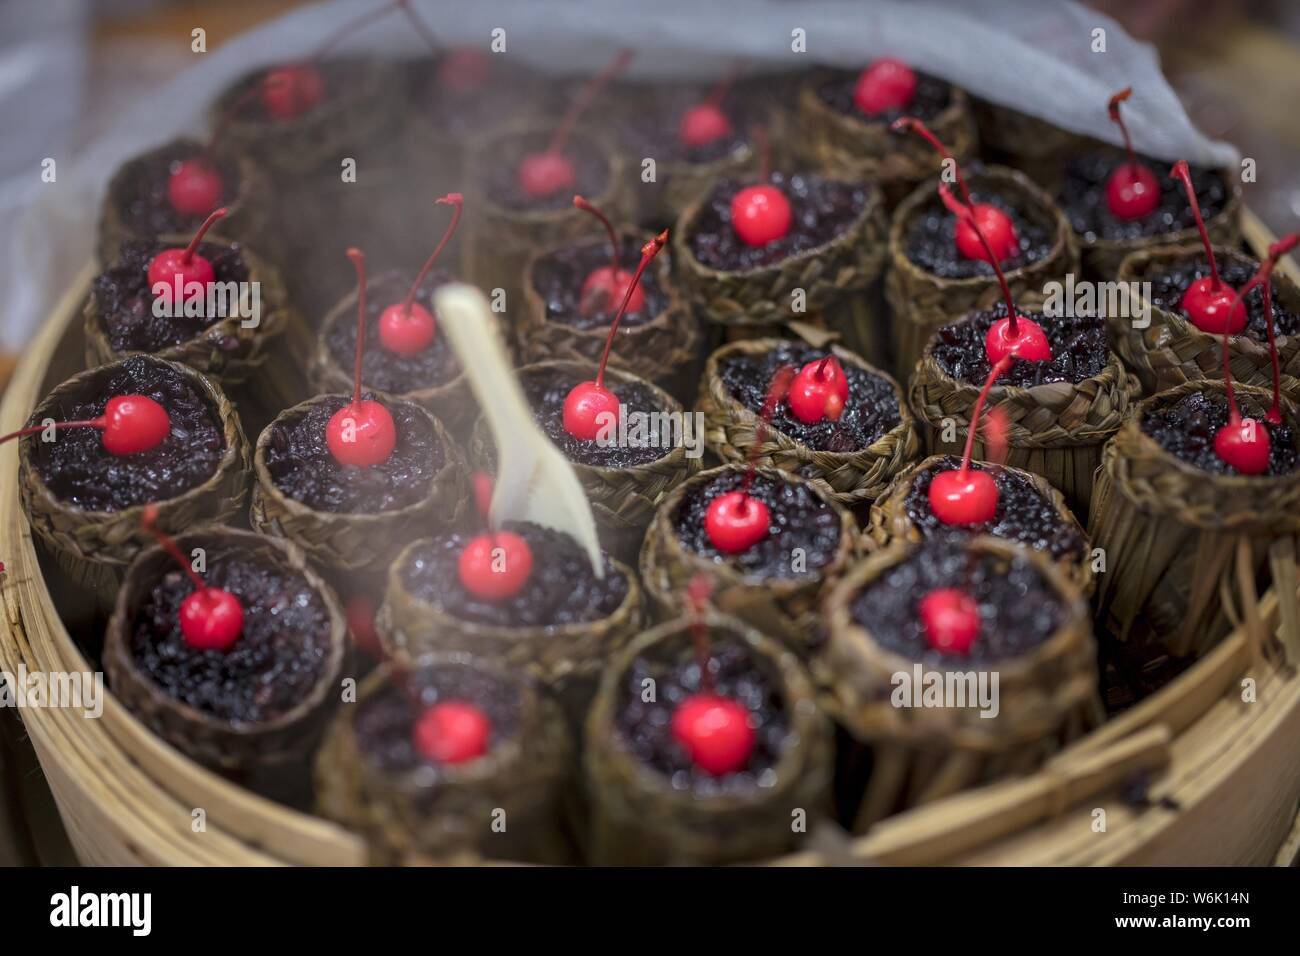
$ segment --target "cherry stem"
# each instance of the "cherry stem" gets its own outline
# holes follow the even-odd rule
[[[350,247],[346,250],[346,254],[353,264],[358,278],[358,315],[357,340],[355,354],[353,404],[359,404],[361,397],[362,364],[364,351],[366,309],[366,283],[365,254],[358,248]]]
[[[1184,160],[1178,160],[1170,170],[1170,177],[1180,180],[1184,188],[1195,219],[1196,224],[1208,258],[1213,288],[1217,292],[1221,286],[1221,282],[1213,249],[1203,219],[1192,181],[1188,163]]]
[[[747,469],[740,490],[743,496],[741,503],[743,510],[747,510],[748,494],[756,475],[756,466],[759,449],[766,441],[770,426],[776,407],[787,395],[796,371],[793,366],[788,364],[778,367],[774,372],[762,405],[758,414],[758,425],[747,459]]]
[[[818,379],[824,381],[826,376],[826,370],[830,361],[834,354],[828,351],[827,355],[820,361],[817,367],[816,372]]]
[[[1007,354],[1000,359],[993,366],[974,404],[961,466],[959,472],[963,477],[968,473],[971,459],[973,454],[973,446],[980,416],[987,397],[994,383],[1010,366],[1015,359],[1014,354]]]
[[[322,45],[313,54],[308,57],[308,61],[320,59],[350,35],[398,8],[403,8],[407,6],[405,0],[391,0],[375,9],[359,15],[341,26],[335,33],[328,36]],[[408,10],[408,16],[412,12]]]
[[[197,590],[202,591],[207,590],[207,586],[203,578],[195,571],[190,562],[186,560],[183,554],[172,538],[156,526],[157,512],[157,506],[151,502],[145,507],[142,519],[142,526],[158,540],[161,545],[181,567],[191,579]]]
[[[712,675],[708,666],[711,657],[704,615],[705,604],[712,589],[712,581],[705,573],[699,572],[689,581],[687,593],[687,603],[690,614],[690,627],[694,650],[701,675],[700,679],[701,689],[707,693],[712,693],[713,689]]]
[[[1292,233],[1270,245],[1266,257],[1255,274],[1237,291],[1229,311],[1230,316],[1244,301],[1246,295],[1257,286],[1261,286],[1272,366],[1273,394],[1269,417],[1273,421],[1281,421],[1280,388],[1280,365],[1276,343],[1271,291],[1271,274],[1279,259],[1300,244],[1300,233]],[[1223,358],[1230,413],[1234,418],[1239,418],[1230,380],[1228,341],[1228,333],[1225,328],[1223,347]]]
[[[771,143],[765,126],[757,125],[751,129],[751,138],[756,145],[759,162],[759,182],[764,183],[769,181],[771,174]]]
[[[101,416],[100,418],[88,420],[78,420],[52,423],[55,429],[82,427],[90,427],[102,429],[107,426],[107,419]],[[20,438],[25,436],[42,432],[49,426],[43,425],[36,425],[21,429],[0,437],[0,445],[15,438]]]
[[[704,103],[719,109],[740,74],[742,67],[741,62],[735,62],[728,71],[717,83],[705,98]]]
[[[545,151],[546,154],[560,154],[580,117],[607,85],[626,69],[636,52],[629,48],[623,48],[601,72],[584,85],[574,98],[552,137]]]
[[[963,205],[955,198],[945,184],[940,184],[939,189],[941,199],[945,206],[957,216],[965,220],[977,236],[989,257],[990,264],[994,270],[1002,292],[1007,309],[1010,332],[1013,337],[1019,335],[1017,312],[1008,282],[988,241],[979,226],[971,208]]]
[[[600,209],[580,195],[575,195],[573,199],[574,206],[596,217],[603,224],[609,240],[611,253],[612,278],[616,280],[621,270],[619,243],[614,229],[609,219]]]
[[[429,47],[432,52],[437,53],[441,51],[441,47],[434,33],[425,21],[409,3],[408,0],[396,0],[396,5],[401,9],[414,30]]]
[[[668,230],[665,230],[644,245],[641,250],[641,260],[628,286],[621,303],[613,319],[598,368],[598,373],[595,381],[597,388],[603,388],[603,380],[617,329],[643,273],[649,264],[666,244],[668,239]]]
[[[973,206],[974,202],[958,163],[946,146],[928,128],[922,121],[913,117],[900,117],[891,124],[891,130],[898,132],[913,132],[925,139],[944,159],[952,161],[953,168],[957,183],[965,202],[969,206]]]
[[[1136,169],[1138,165],[1131,141],[1130,136],[1121,114],[1120,104],[1129,99],[1132,93],[1132,87],[1126,87],[1111,96],[1108,105],[1108,111],[1110,120],[1119,126],[1124,142],[1130,168]]]
[[[416,295],[420,285],[440,255],[446,245],[456,230],[462,212],[463,198],[462,193],[450,193],[436,200],[436,204],[447,204],[453,206],[452,217],[440,241],[417,275],[404,302],[403,315],[408,317],[413,306]]]
[[[193,238],[185,249],[181,258],[182,263],[188,265],[191,261],[199,244],[206,233],[217,220],[227,215],[227,210],[224,206],[212,211],[199,227]]]

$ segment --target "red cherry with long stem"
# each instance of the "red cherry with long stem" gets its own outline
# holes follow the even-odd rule
[[[927,641],[932,648],[948,654],[967,654],[979,635],[981,622],[978,605],[971,596],[964,591],[953,588],[934,589],[924,595],[918,605],[918,611]]]
[[[915,95],[917,84],[916,74],[903,61],[885,56],[873,62],[862,71],[855,84],[853,94],[854,104],[865,114],[873,117],[885,112],[903,109],[910,105]]]
[[[462,586],[475,597],[489,601],[502,601],[514,596],[521,590],[530,578],[533,564],[531,549],[523,537],[508,531],[489,531],[470,540],[458,559],[458,575]]]
[[[712,776],[722,776],[740,771],[746,766],[753,752],[756,738],[749,710],[736,700],[721,695],[702,693],[688,696],[674,711],[671,723],[671,734],[684,749],[693,763]]]
[[[161,251],[150,260],[147,267],[147,277],[149,285],[154,294],[168,303],[173,302],[178,283],[183,303],[205,296],[208,284],[215,281],[215,271],[210,261],[195,251],[212,224],[227,214],[225,207],[215,210],[204,220],[187,246],[182,249],[172,248]]]
[[[1003,295],[1008,315],[993,322],[985,336],[986,353],[991,364],[1008,355],[1014,355],[1028,361],[1050,361],[1052,357],[1050,344],[1042,327],[1027,316],[1019,314],[1005,276],[998,262],[990,259],[990,264],[993,268]],[[980,241],[988,245],[983,230],[974,220],[968,207],[959,203],[946,186],[941,184],[939,190],[942,202],[960,218],[964,218]]]
[[[165,408],[146,395],[130,394],[109,398],[103,415],[95,419],[55,422],[51,425],[55,430],[84,427],[100,429],[105,450],[119,456],[150,450],[160,444],[170,433],[170,419]],[[43,432],[47,426],[37,425],[24,428],[0,437],[0,445],[12,439]]]
[[[461,700],[448,700],[436,703],[421,714],[413,727],[413,741],[420,754],[430,761],[441,764],[456,765],[469,762],[486,755],[492,727],[490,720],[482,710],[470,702]]]
[[[1227,333],[1236,334],[1246,327],[1248,319],[1247,310],[1232,288],[1221,280],[1214,252],[1201,212],[1187,161],[1179,160],[1171,169],[1170,176],[1180,181],[1184,187],[1209,263],[1210,275],[1193,281],[1184,292],[1180,306],[1198,329],[1211,334]]]
[[[604,386],[604,376],[620,322],[644,272],[654,258],[667,243],[669,231],[665,230],[642,247],[641,259],[611,324],[595,379],[576,384],[566,397],[563,408],[563,421],[566,431],[575,438],[586,441],[596,440],[603,430],[617,424],[619,414],[619,401],[616,395]]]
[[[1282,423],[1280,396],[1280,361],[1275,332],[1275,322],[1272,299],[1271,274],[1279,259],[1300,244],[1300,233],[1291,233],[1269,246],[1266,259],[1250,282],[1238,293],[1243,297],[1259,279],[1264,307],[1272,370],[1273,398],[1266,420],[1271,424],[1278,425]]]
[[[787,399],[792,413],[803,423],[814,424],[823,420],[837,421],[842,415],[849,393],[848,381],[838,360],[832,353],[823,358],[806,363],[793,378]]]
[[[152,534],[189,577],[196,589],[182,601],[179,611],[179,622],[182,635],[189,646],[197,650],[228,651],[243,631],[243,609],[238,599],[231,593],[222,589],[208,586],[181,552],[170,536],[157,527],[157,506],[151,503],[145,506],[142,516],[142,526]]]
[[[576,173],[573,163],[564,153],[568,140],[581,116],[606,86],[626,68],[634,55],[634,50],[622,49],[605,69],[585,85],[571,103],[544,150],[524,156],[518,171],[518,183],[524,194],[533,199],[542,199],[558,192],[572,190],[576,182]]]
[[[1150,167],[1136,159],[1129,133],[1120,112],[1120,104],[1131,96],[1132,88],[1127,87],[1111,96],[1108,105],[1109,119],[1120,127],[1128,159],[1109,174],[1106,186],[1107,205],[1113,215],[1120,219],[1131,221],[1143,218],[1151,214],[1160,203],[1160,188],[1156,174]]]
[[[436,334],[436,322],[430,311],[414,301],[421,284],[456,230],[462,212],[463,196],[459,193],[450,193],[435,202],[453,206],[452,217],[440,241],[417,275],[404,301],[387,307],[381,312],[378,322],[378,334],[381,345],[392,353],[405,356],[417,355],[431,344]]]
[[[573,200],[574,206],[596,217],[604,227],[610,244],[611,265],[593,270],[584,280],[579,297],[579,310],[583,316],[589,316],[628,297],[627,313],[640,313],[645,307],[645,294],[633,280],[633,272],[620,266],[620,245],[613,226],[603,211],[581,196],[575,195]],[[628,298],[629,287],[632,291]]]
[[[369,467],[387,460],[396,446],[396,427],[391,414],[385,406],[378,401],[361,399],[361,380],[364,349],[366,309],[366,287],[365,256],[359,249],[349,248],[346,253],[354,265],[358,279],[358,321],[354,374],[354,388],[351,402],[334,413],[326,427],[326,441],[331,454],[340,464]]]
[[[678,136],[681,142],[692,149],[702,147],[731,135],[734,128],[729,118],[722,108],[722,104],[739,74],[740,68],[738,63],[718,82],[703,101],[687,110],[682,116],[678,129]]]
[[[995,265],[1012,257],[1019,251],[1019,239],[1011,218],[994,204],[974,202],[959,165],[946,146],[928,128],[922,121],[912,117],[901,117],[890,124],[894,132],[914,132],[929,143],[950,166],[965,204],[971,212],[969,216],[959,216],[954,233],[954,241],[959,253],[965,258],[981,260]]]
[[[770,182],[770,146],[765,130],[760,127],[754,130],[754,138],[759,147],[760,162],[759,183],[740,189],[733,197],[730,209],[733,229],[739,238],[749,246],[758,247],[766,245],[788,235],[793,221],[793,209],[788,199],[782,191]]]
[[[970,467],[974,441],[980,417],[988,395],[994,383],[1015,361],[1015,355],[1005,355],[994,364],[973,406],[967,438],[960,469],[941,471],[932,478],[928,493],[931,510],[944,524],[957,526],[982,524],[992,520],[996,515],[999,497],[995,479],[986,471],[973,471]]]

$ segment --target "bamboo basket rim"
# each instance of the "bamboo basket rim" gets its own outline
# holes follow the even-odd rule
[[[1238,628],[1191,668],[1149,698],[1074,744],[1041,773],[984,787],[888,818],[850,846],[855,859],[878,863],[1113,864],[1188,860],[1175,843],[1191,824],[1231,826],[1239,792],[1229,786],[1248,770],[1276,777],[1277,761],[1300,730],[1300,673],[1270,662],[1256,665],[1259,703],[1245,709],[1233,700],[1237,678],[1252,667],[1244,629]],[[285,807],[197,765],[152,734],[110,694],[101,721],[89,721],[60,708],[24,712],[24,722],[80,856],[87,862],[260,865],[294,863],[360,865],[368,856],[359,836],[318,816]],[[16,495],[0,498],[0,550],[9,566],[0,591],[0,665],[12,670],[21,662],[47,670],[88,670],[88,663],[56,612]],[[79,314],[78,308],[95,270],[88,264],[52,310],[0,403],[0,427],[18,427],[38,400],[47,368]],[[1222,862],[1224,846],[1238,862],[1272,861],[1275,849],[1262,829],[1275,832],[1279,844],[1293,823],[1299,768],[1286,781],[1284,817],[1271,805],[1266,829],[1253,817],[1250,832],[1237,828],[1190,857],[1197,862]],[[1168,767],[1161,788],[1183,805],[1182,814],[1132,809],[1113,790],[1124,774]],[[1060,814],[1062,808],[1086,799],[1107,810],[1111,840],[1098,841],[1079,834],[1078,820]],[[1257,250],[1272,240],[1271,233],[1246,209],[1242,232]],[[1272,627],[1284,612],[1276,588],[1259,597],[1260,616]],[[200,805],[209,811],[205,840],[192,840],[190,811]],[[0,446],[0,472],[13,478],[17,469],[17,448]],[[816,865],[821,859],[807,851],[780,859],[781,864]],[[1295,266],[1284,258],[1281,267],[1296,275]]]

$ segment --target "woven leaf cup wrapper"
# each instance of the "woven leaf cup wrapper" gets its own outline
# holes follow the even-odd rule
[[[771,771],[771,782],[746,792],[700,798],[690,790],[676,789],[665,775],[637,760],[622,739],[615,723],[628,671],[640,656],[694,659],[692,621],[683,617],[668,621],[639,636],[606,668],[586,723],[586,782],[591,802],[591,854],[593,863],[604,865],[717,864],[775,857],[793,848],[799,838],[792,825],[795,810],[804,810],[810,823],[828,810],[833,754],[830,724],[816,706],[812,683],[792,653],[734,618],[706,609],[700,618],[714,643],[723,640],[741,642],[780,693],[790,726],[784,747]]]
[[[305,550],[312,560],[332,569],[351,571],[387,561],[403,545],[419,535],[450,526],[458,517],[465,502],[466,474],[462,455],[442,423],[425,409],[412,403],[399,403],[418,409],[431,425],[435,439],[444,451],[444,466],[428,481],[428,489],[421,499],[412,504],[383,511],[363,512],[332,512],[318,510],[285,494],[275,483],[266,464],[266,454],[276,429],[303,416],[313,407],[338,396],[320,395],[285,410],[258,437],[253,456],[254,483],[249,518],[252,528],[260,533],[289,539]]]
[[[1094,493],[1088,529],[1094,547],[1104,549],[1108,571],[1099,577],[1095,602],[1099,618],[1119,640],[1155,641],[1177,656],[1205,650],[1225,634],[1243,605],[1243,595],[1254,594],[1256,573],[1262,568],[1270,543],[1300,533],[1300,472],[1278,476],[1253,476],[1206,473],[1166,451],[1139,427],[1146,412],[1199,392],[1219,397],[1226,395],[1223,381],[1189,382],[1138,402],[1115,437],[1106,445]],[[1260,414],[1271,405],[1271,389],[1233,384],[1243,415]],[[1293,385],[1281,394],[1284,419],[1294,424],[1300,413]]]
[[[1077,383],[1059,382],[1025,388],[995,384],[989,395],[989,408],[998,407],[1006,416],[1008,428],[1006,464],[1040,475],[1063,494],[1070,509],[1082,517],[1087,514],[1095,470],[1101,459],[1103,444],[1119,429],[1137,390],[1136,381],[1126,372],[1118,357],[1111,352],[1101,373]],[[909,382],[909,400],[929,453],[962,455],[971,412],[981,386],[956,380],[941,369],[932,354],[933,338]],[[989,457],[982,433],[976,434],[971,457],[981,461]],[[953,422],[952,440],[944,441],[945,419]]]
[[[858,367],[890,384],[898,403],[900,423],[865,448],[849,452],[815,450],[775,428],[764,428],[757,414],[737,400],[722,379],[720,367],[731,355],[762,355],[784,344],[784,340],[768,338],[733,342],[713,352],[707,359],[697,407],[705,415],[707,447],[725,462],[748,462],[760,430],[766,435],[754,458],[758,465],[780,468],[808,479],[830,493],[835,500],[850,507],[876,499],[898,472],[907,467],[920,454],[921,447],[903,389],[889,376],[850,351],[833,344],[828,348],[842,363]]]
[[[530,677],[511,675],[466,653],[426,655],[414,663],[410,681],[438,668],[468,668],[513,685],[517,693],[517,724],[507,738],[496,741],[487,753],[460,766],[419,766],[398,772],[373,765],[361,746],[354,726],[358,707],[403,677],[393,664],[383,664],[360,684],[356,703],[342,709],[334,718],[316,758],[314,773],[318,811],[364,835],[370,845],[371,863],[409,862],[413,857],[449,862],[465,855],[545,862],[565,862],[564,837],[559,831],[559,790],[572,765],[572,743],[556,704],[541,693]],[[505,831],[493,831],[494,812],[505,811]]]
[[[402,665],[430,652],[467,652],[510,673],[528,673],[555,694],[568,719],[576,726],[589,703],[599,674],[611,656],[641,630],[644,614],[642,592],[632,569],[612,558],[613,572],[623,575],[629,588],[623,601],[609,616],[592,621],[554,626],[495,626],[466,620],[412,594],[404,584],[403,573],[416,549],[428,543],[427,539],[410,543],[390,565],[384,600],[375,617],[375,626],[386,655]]]
[[[303,320],[289,299],[279,271],[248,247],[208,233],[202,244],[237,248],[248,269],[247,284],[257,283],[259,291],[260,313],[254,326],[237,314],[218,319],[197,335],[183,342],[148,353],[167,360],[180,362],[214,378],[227,387],[243,384],[267,371],[264,367],[272,353],[275,339]],[[116,361],[129,355],[143,354],[135,351],[121,352],[114,349],[100,319],[97,296],[92,288],[83,310],[86,366],[90,368]],[[175,234],[158,237],[159,242],[184,249],[193,237]]]
[[[973,101],[973,112],[978,128],[978,138],[982,150],[997,156],[999,161],[1020,170],[1045,188],[1055,191],[1060,181],[1066,159],[1087,147],[1098,147],[1099,141],[1070,132],[1041,119],[976,97]]]
[[[1141,383],[1144,394],[1149,395],[1189,382],[1223,378],[1222,336],[1204,332],[1189,321],[1181,311],[1169,311],[1139,297],[1139,303],[1149,309],[1150,323],[1146,328],[1136,328],[1131,319],[1108,315],[1108,330],[1115,349]],[[1128,255],[1117,273],[1122,289],[1138,288],[1151,275],[1177,265],[1204,262],[1204,248],[1199,242],[1192,244],[1155,246]],[[1234,382],[1272,387],[1272,362],[1268,342],[1244,333],[1229,338],[1229,361]],[[1280,370],[1283,376],[1300,377],[1300,335],[1277,335]],[[1269,279],[1281,304],[1292,313],[1300,314],[1300,287],[1283,270],[1275,270]],[[1233,248],[1215,248],[1215,257],[1221,268],[1229,264],[1244,265],[1253,273],[1258,266],[1257,261]],[[1130,307],[1119,311],[1132,315],[1138,310]]]
[[[968,278],[944,278],[911,261],[906,248],[909,224],[937,201],[934,184],[924,182],[898,206],[891,221],[888,240],[888,269],[884,284],[886,300],[892,312],[895,366],[900,377],[910,375],[935,330],[969,312],[985,309],[1001,300],[1001,291],[993,270]],[[1022,173],[1005,167],[988,166],[969,169],[966,176],[977,199],[990,193],[1007,199],[1019,213],[1048,225],[1053,239],[1048,253],[1036,261],[1005,271],[1006,281],[1018,302],[1026,292],[1042,294],[1047,282],[1063,279],[1066,274],[1079,271],[1079,254],[1070,222],[1051,197]]]
[[[826,592],[856,557],[858,536],[851,513],[821,487],[787,471],[766,467],[756,468],[756,475],[793,485],[806,484],[838,514],[842,534],[831,562],[815,571],[786,578],[743,574],[726,561],[713,561],[686,548],[676,532],[676,514],[688,494],[726,472],[745,473],[745,464],[729,464],[700,473],[677,487],[661,503],[646,534],[640,557],[640,571],[644,587],[662,614],[669,615],[682,612],[689,583],[699,574],[706,573],[714,584],[708,600],[712,606],[776,638],[805,658],[814,648],[822,635],[816,613]]]
[[[139,551],[155,541],[141,526],[144,503],[117,511],[93,512],[62,502],[46,485],[32,459],[41,435],[30,435],[20,439],[19,491],[31,530],[53,554],[61,568],[82,586],[101,592],[111,602],[123,572]],[[198,523],[227,521],[242,511],[247,495],[250,471],[250,450],[235,408],[215,381],[183,365],[147,355],[134,360],[173,370],[206,400],[220,424],[225,451],[214,473],[204,482],[176,496],[157,502],[157,526],[169,533],[181,533]],[[60,419],[59,410],[102,393],[102,383],[123,366],[121,361],[82,372],[56,387],[33,411],[28,424],[38,424],[47,417]]]
[[[891,132],[888,123],[855,117],[834,108],[819,95],[818,89],[831,75],[823,71],[808,74],[800,85],[793,147],[806,162],[821,170],[845,178],[878,182],[884,192],[887,208],[892,209],[919,183],[933,179],[940,169],[940,160],[926,144]],[[976,150],[976,130],[968,96],[963,90],[952,86],[950,104],[926,124],[960,162],[966,161]]]
[[[159,546],[142,552],[126,571],[106,633],[103,657],[105,671],[114,693],[132,714],[162,739],[202,765],[230,770],[248,770],[256,767],[302,760],[313,750],[339,700],[339,679],[347,654],[346,626],[342,609],[331,587],[308,565],[305,554],[292,543],[222,526],[212,526],[179,536],[175,541],[185,555],[194,547],[204,547],[210,561],[226,553],[247,560],[264,559],[304,577],[323,601],[330,621],[326,655],[320,674],[307,696],[283,713],[264,721],[239,723],[205,714],[165,692],[137,664],[129,647],[134,616],[151,587],[165,574],[178,569],[173,557]]]
[[[884,493],[878,497],[871,507],[869,524],[865,532],[867,550],[883,549],[899,540],[915,543],[923,540],[926,536],[909,517],[906,504],[917,475],[928,468],[943,466],[948,457],[935,455],[918,462],[896,476]],[[1065,578],[1086,597],[1091,595],[1095,582],[1085,533],[1059,491],[1040,475],[1003,465],[985,465],[989,471],[1004,470],[1015,474],[1030,483],[1043,498],[1047,500],[1060,521],[1078,533],[1085,544],[1082,554],[1053,559]],[[961,533],[961,528],[951,528],[948,533]]]
[[[257,96],[250,95],[253,87],[267,71],[262,68],[239,79],[215,101],[211,113],[215,125],[229,117],[223,137],[232,150],[247,153],[270,170],[274,178],[289,178],[331,167],[337,176],[340,157],[349,155],[351,147],[369,141],[396,121],[405,102],[398,72],[393,64],[370,59],[342,58],[322,61],[318,66],[325,75],[325,91],[321,102],[297,117],[278,121],[263,117]],[[231,116],[232,107],[243,97],[251,97]]]
[[[978,704],[965,707],[898,707],[890,700],[898,686],[894,675],[915,673],[917,662],[880,646],[867,628],[853,618],[851,606],[859,592],[914,553],[918,545],[901,540],[867,558],[836,584],[823,607],[830,638],[813,662],[813,671],[824,691],[822,704],[856,741],[871,747],[876,758],[854,829],[858,833],[885,815],[909,807],[924,804],[1009,774],[1029,772],[1061,747],[1088,732],[1100,719],[1096,651],[1087,604],[1078,588],[1041,554],[1003,539],[980,535],[959,544],[969,552],[1005,561],[1027,560],[1066,609],[1065,620],[1055,633],[1021,656],[983,663],[979,669],[998,673],[998,715],[982,718]],[[964,658],[955,657],[951,669],[923,665],[924,672],[968,671]]]
[[[177,138],[125,162],[109,182],[101,208],[97,236],[96,256],[102,265],[118,260],[123,242],[129,239],[153,239],[156,233],[141,230],[130,222],[125,208],[131,199],[130,192],[147,165],[166,157],[205,158],[204,145],[191,138]],[[276,242],[268,226],[270,221],[271,189],[264,171],[246,155],[232,155],[216,147],[208,158],[219,170],[234,169],[238,189],[222,205],[228,212],[221,222],[221,232],[232,239],[266,251],[274,262]],[[223,188],[229,189],[230,183],[223,183]]]
[[[357,311],[357,292],[355,288],[338,302],[326,315],[317,336],[310,369],[310,378],[319,393],[345,393],[352,388],[356,360],[351,353],[342,361],[330,348],[329,341],[332,331],[340,322],[355,324]],[[410,402],[424,407],[452,432],[463,436],[463,431],[474,419],[477,408],[463,372],[458,368],[457,373],[447,381],[398,393],[367,387],[382,400]],[[370,302],[401,302],[409,290],[409,281],[395,273],[386,273],[369,281],[367,294]],[[381,349],[376,343],[367,343],[367,352]]]
[[[648,267],[667,294],[668,307],[647,321],[631,323],[624,317],[610,354],[609,367],[626,371],[659,385],[669,386],[697,361],[701,336],[699,324],[680,299],[671,275],[671,257],[661,253]],[[596,364],[600,361],[609,332],[608,323],[603,323],[584,329],[557,318],[548,317],[547,305],[535,282],[539,262],[554,253],[574,246],[608,250],[608,241],[603,233],[579,240],[540,248],[530,255],[524,269],[522,285],[523,309],[514,319],[521,361],[528,364],[559,360]],[[629,231],[619,231],[620,242],[632,235]]]
[[[689,457],[682,444],[670,448],[660,457],[648,463],[621,467],[600,467],[570,462],[587,496],[595,519],[609,550],[621,557],[629,551],[634,554],[658,506],[667,494],[702,469],[703,456]],[[470,437],[469,456],[471,468],[491,474],[496,472],[497,457],[486,419],[479,418]],[[594,377],[594,365],[590,363],[551,361],[524,366],[517,371],[520,381],[553,373],[575,377],[575,383]],[[655,394],[656,410],[686,415],[680,404],[660,388],[629,373],[610,367],[606,371],[606,380],[617,395],[620,385],[636,382]]]
[[[819,246],[790,255],[775,264],[740,270],[718,270],[702,264],[691,249],[691,238],[696,232],[709,195],[694,200],[682,213],[672,234],[673,263],[677,271],[682,292],[698,319],[734,328],[771,327],[792,321],[807,322],[826,312],[826,324],[833,328],[845,319],[837,314],[838,308],[864,297],[881,276],[885,262],[886,220],[880,190],[871,186],[861,212],[844,230]],[[803,310],[795,311],[794,290],[804,290]]]
[[[507,315],[511,317],[524,307],[523,274],[528,260],[541,248],[590,236],[593,226],[591,216],[567,202],[555,209],[518,209],[503,205],[492,196],[483,171],[502,162],[502,155],[513,155],[508,144],[536,141],[539,149],[557,124],[530,120],[507,124],[470,144],[468,164],[471,174],[466,201],[466,237],[463,247],[467,250],[470,281],[486,290],[504,289]],[[572,155],[590,152],[602,157],[607,174],[604,188],[586,198],[615,221],[627,220],[631,199],[623,161],[601,133],[580,124],[572,133],[566,152]]]

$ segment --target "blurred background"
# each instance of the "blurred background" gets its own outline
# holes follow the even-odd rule
[[[206,28],[209,53],[244,31],[308,3],[303,0],[5,0],[0,3],[0,129],[6,131],[0,149],[0,211],[17,208],[39,184],[40,161],[45,156],[73,154],[104,132],[130,103],[194,63],[189,34],[197,24]],[[1276,233],[1293,230],[1300,221],[1300,44],[1300,3],[1295,0],[1099,0],[1087,4],[1117,19],[1136,37],[1156,44],[1167,74],[1199,127],[1212,138],[1230,141],[1272,174],[1261,180],[1255,210]],[[42,778],[14,711],[0,710],[0,864],[74,863]],[[0,313],[0,391],[7,380],[31,330],[16,328]],[[373,0],[357,0],[358,8],[373,4]]]

